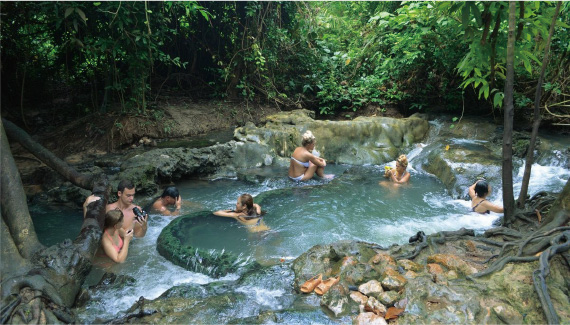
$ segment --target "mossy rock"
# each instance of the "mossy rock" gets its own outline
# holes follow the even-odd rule
[[[163,229],[157,240],[157,251],[164,257],[171,262],[188,270],[205,274],[214,277],[220,277],[230,273],[243,272],[260,265],[256,262],[249,262],[247,263],[236,255],[225,251],[198,248],[182,243],[180,239],[183,237],[182,230],[192,227],[200,220],[205,217],[210,217],[212,213],[209,211],[200,211],[191,214],[176,218],[168,225]]]

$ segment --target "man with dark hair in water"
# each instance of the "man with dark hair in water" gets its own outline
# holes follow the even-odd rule
[[[153,203],[152,207],[152,211],[163,215],[172,216],[179,216],[180,212],[182,200],[176,187],[171,186],[164,189],[163,194]],[[176,208],[173,211],[172,208]]]
[[[148,227],[147,221],[149,216],[146,214],[141,218],[135,216],[133,209],[135,207],[142,211],[141,207],[134,204],[133,203],[135,192],[135,186],[130,180],[121,180],[118,185],[117,192],[118,200],[115,202],[107,205],[106,211],[114,210],[116,209],[121,211],[124,216],[122,228],[126,230],[134,229],[134,237],[144,237]]]

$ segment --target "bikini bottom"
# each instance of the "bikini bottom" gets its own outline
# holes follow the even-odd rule
[[[303,173],[302,175],[301,175],[297,177],[293,177],[289,176],[290,179],[294,181],[301,181],[303,179],[304,175]]]

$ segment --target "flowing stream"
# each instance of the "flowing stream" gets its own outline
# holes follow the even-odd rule
[[[456,230],[464,227],[481,231],[490,228],[499,215],[492,213],[488,215],[469,213],[469,201],[452,198],[438,179],[414,167],[414,158],[423,150],[420,146],[409,152],[411,180],[409,185],[398,187],[381,185],[384,166],[363,166],[357,167],[342,165],[327,166],[327,172],[337,175],[333,180],[313,180],[302,184],[294,183],[287,178],[285,168],[268,167],[247,171],[257,176],[254,180],[228,179],[186,181],[176,184],[184,201],[182,214],[205,210],[209,211],[234,208],[237,197],[243,193],[251,193],[266,212],[263,220],[271,230],[255,233],[230,218],[222,218],[206,214],[185,231],[185,239],[191,246],[230,252],[272,267],[262,276],[240,282],[237,291],[247,296],[248,306],[239,308],[228,306],[224,312],[227,318],[218,318],[214,315],[202,317],[203,322],[226,322],[234,317],[242,318],[256,315],[263,310],[280,311],[280,321],[288,323],[347,323],[350,319],[334,319],[321,310],[317,299],[309,296],[301,298],[303,304],[313,307],[312,311],[295,312],[295,308],[302,310],[295,301],[299,298],[292,290],[293,274],[289,266],[290,262],[313,246],[343,240],[360,240],[386,246],[404,243],[420,229],[428,234],[444,230]],[[77,311],[82,322],[89,323],[112,318],[124,311],[142,296],[148,299],[156,298],[173,286],[184,284],[203,284],[222,280],[233,281],[239,279],[239,274],[230,274],[220,279],[189,271],[174,265],[159,255],[156,250],[156,240],[161,230],[173,219],[151,214],[147,236],[131,241],[128,259],[124,264],[98,263],[90,274],[86,286],[96,284],[105,271],[135,277],[136,282],[122,287],[95,292],[88,303]],[[30,209],[40,241],[47,245],[54,244],[77,232],[81,225],[81,212],[35,206]],[[548,165],[534,164],[529,195],[542,191],[560,191],[570,176],[570,171],[565,164],[558,164],[554,158]],[[519,190],[524,167],[520,166],[513,172],[515,179],[515,195]],[[493,191],[489,200],[501,204],[501,191]]]

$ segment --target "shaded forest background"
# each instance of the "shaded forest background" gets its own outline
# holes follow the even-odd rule
[[[117,117],[133,117],[154,121],[168,119],[163,104],[173,98],[184,98],[197,102],[215,100],[261,107],[270,104],[282,109],[310,108],[323,117],[349,118],[372,107],[381,114],[392,108],[407,116],[418,111],[444,113],[457,122],[464,114],[489,114],[504,122],[502,175],[505,212],[503,226],[510,226],[520,219],[536,226],[527,216],[536,210],[524,209],[533,151],[528,149],[521,193],[515,210],[512,179],[512,145],[513,115],[517,129],[533,129],[529,146],[533,149],[540,120],[552,128],[570,125],[570,24],[570,2],[191,2],[137,2],[0,2],[1,80],[1,146],[2,260],[11,262],[2,264],[2,324],[13,318],[32,323],[76,323],[71,307],[91,267],[91,260],[99,244],[103,217],[110,190],[106,175],[87,179],[31,139],[15,123],[29,133],[49,132],[69,122],[95,124],[110,120],[113,129],[125,128]],[[103,199],[90,204],[78,238],[45,249],[38,241],[26,204],[26,194],[4,131],[77,186],[90,190]],[[567,184],[556,209],[551,210],[541,227],[530,236],[516,232],[517,257],[507,252],[489,269],[488,274],[512,261],[532,261],[540,259],[541,267],[532,274],[548,323],[558,324],[557,312],[552,307],[544,279],[549,273],[549,260],[560,252],[568,262],[567,191]],[[65,136],[55,140],[60,147],[75,136],[64,129]],[[523,248],[533,240],[541,240],[524,255]],[[499,232],[513,233],[502,226]]]
[[[160,99],[182,96],[196,101],[212,99],[252,103],[270,103],[285,109],[302,107],[314,110],[320,115],[347,117],[372,105],[382,111],[394,107],[406,116],[421,110],[444,112],[458,117],[464,114],[492,114],[500,120],[506,67],[508,2],[168,2],[1,2],[1,29],[2,115],[30,130],[52,127],[94,113],[142,116],[151,119],[160,119],[164,115],[160,108]],[[530,119],[542,58],[555,2],[517,2],[514,94],[515,120]],[[545,74],[541,104],[544,124],[569,125],[570,39],[570,3],[563,2],[551,44],[551,59]],[[33,119],[43,112],[47,114],[39,126]],[[530,128],[530,123],[521,123],[522,127]]]

